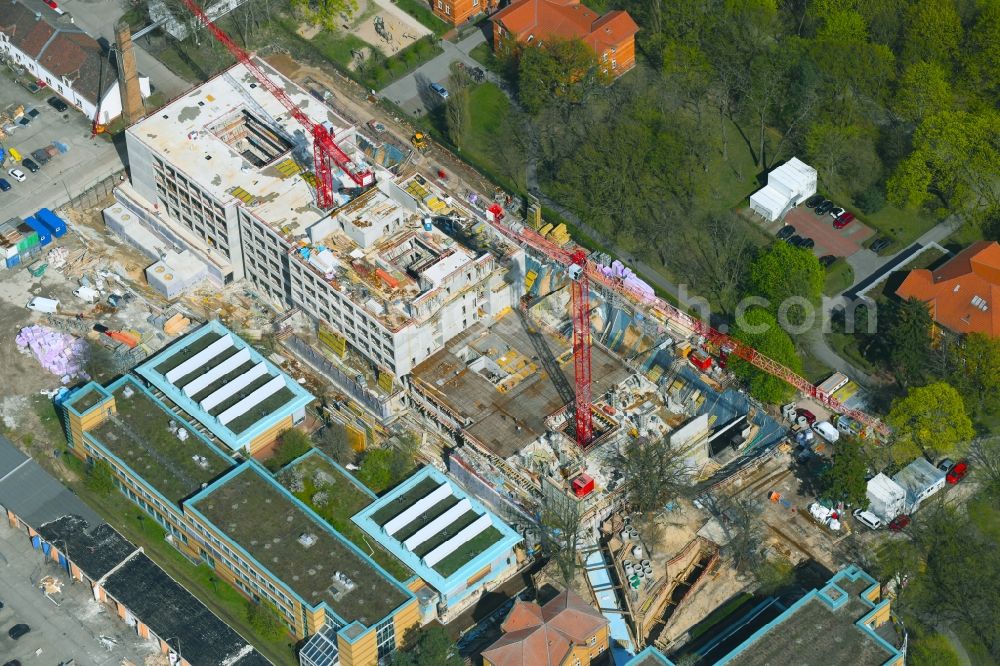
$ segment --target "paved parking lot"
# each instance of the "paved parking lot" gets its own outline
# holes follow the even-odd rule
[[[14,103],[36,108],[40,113],[27,127],[20,127],[9,136],[0,140],[6,148],[15,148],[23,157],[30,157],[31,152],[57,141],[67,144],[70,150],[53,158],[36,173],[31,173],[19,164],[16,166],[26,174],[26,182],[17,183],[7,172],[13,165],[9,158],[3,165],[3,177],[13,186],[9,192],[0,192],[0,222],[16,215],[22,217],[32,214],[40,207],[56,208],[111,174],[121,170],[124,164],[114,145],[103,138],[90,136],[90,123],[80,112],[71,108],[61,114],[45,102],[53,94],[45,89],[34,95],[14,82],[8,69],[0,66],[0,99],[4,102],[3,106]]]
[[[838,230],[833,228],[833,219],[831,215],[816,216],[812,210],[801,205],[788,212],[783,221],[778,221],[765,225],[765,229],[774,234],[786,224],[794,226],[796,234],[805,238],[812,238],[816,244],[813,250],[817,256],[832,255],[839,257],[848,257],[861,249],[863,243],[875,234],[874,230],[856,219],[843,229]]]
[[[5,605],[0,611],[0,663],[17,658],[25,666],[55,666],[72,658],[77,666],[112,666],[129,662],[142,665],[146,657],[157,653],[155,644],[141,639],[108,608],[93,599],[86,585],[79,583],[70,586],[64,570],[32,549],[25,533],[11,529],[4,518],[0,527],[0,600]],[[48,599],[38,587],[38,583],[45,575],[51,575],[63,582],[62,592]],[[16,641],[8,637],[8,630],[17,623],[29,624],[31,632]],[[108,637],[107,646],[100,641],[101,636]]]

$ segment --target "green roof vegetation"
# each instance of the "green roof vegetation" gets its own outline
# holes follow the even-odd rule
[[[321,456],[314,454],[287,468],[279,476],[279,481],[294,494],[317,513],[334,529],[357,546],[397,580],[403,582],[409,579],[413,574],[404,564],[373,540],[366,539],[364,532],[350,519],[372,501],[370,496],[357,486],[355,482]]]
[[[348,623],[357,620],[368,626],[376,624],[405,602],[408,595],[347,544],[345,539],[334,534],[264,476],[265,472],[249,466],[195,502],[195,508],[225,534],[311,606],[325,603]],[[356,586],[349,590],[337,582],[334,574],[338,571],[347,576]],[[299,538],[306,535],[312,543],[306,545]]]
[[[137,387],[127,381],[114,392],[117,414],[90,432],[91,436],[122,461],[140,477],[169,500],[176,503],[201,488],[202,484],[210,482],[232,466],[231,462],[219,455],[191,430],[181,424],[180,417],[162,408]],[[169,428],[171,421],[178,427],[188,432],[186,439],[182,441]],[[125,397],[125,387],[131,388],[132,397]]]
[[[434,505],[420,515],[414,518],[414,520],[401,528],[393,534],[393,537],[402,542],[410,537],[431,522],[462,501],[454,495],[450,495]]]
[[[216,391],[237,378],[250,371],[256,364],[252,360],[248,360],[233,370],[223,375],[200,391],[190,397],[194,402],[199,403],[207,397]]]
[[[227,426],[232,432],[238,435],[264,417],[272,413],[290,401],[296,396],[286,387],[283,387],[249,410],[248,412],[230,421]],[[268,380],[273,379],[269,375]]]
[[[380,527],[441,485],[438,481],[430,477],[426,477],[410,489],[372,514],[371,519]]]
[[[106,397],[99,391],[92,387],[91,388],[82,390],[73,397],[70,404],[79,412],[84,413]]]
[[[488,549],[502,538],[502,533],[496,528],[491,526],[482,532],[436,564],[433,569],[446,578],[454,573],[467,563]]]
[[[192,371],[173,382],[176,387],[181,388],[208,372],[238,353],[241,349],[233,345],[220,352],[196,368]]]
[[[231,407],[235,405],[258,389],[262,387],[273,379],[273,376],[268,373],[256,378],[244,387],[225,400],[208,410],[211,415],[216,417]]]
[[[155,371],[163,375],[193,357],[200,352],[222,337],[222,335],[214,331],[209,331],[200,337],[169,356],[155,366]],[[185,345],[183,339],[175,345]],[[167,347],[167,351],[172,349],[174,345]]]
[[[411,551],[422,558],[439,546],[455,536],[478,519],[482,515],[470,510],[460,516],[435,535],[417,546]]]

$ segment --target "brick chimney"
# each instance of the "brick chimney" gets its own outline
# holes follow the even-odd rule
[[[126,21],[120,21],[115,25],[118,56],[119,91],[121,96],[123,115],[128,125],[134,124],[143,117],[144,111],[130,28]]]

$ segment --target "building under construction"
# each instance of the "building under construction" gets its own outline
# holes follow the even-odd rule
[[[352,162],[375,172],[375,185],[360,189],[346,172],[334,169],[333,210],[318,207],[312,136],[243,64],[238,64],[129,128],[126,134],[132,181],[117,190],[118,205],[104,211],[108,225],[140,246],[155,260],[150,282],[191,281],[192,271],[172,272],[179,256],[194,257],[205,268],[193,274],[219,287],[244,278],[279,310],[299,309],[319,323],[320,338],[342,355],[348,345],[385,373],[399,378],[441,348],[446,340],[478,322],[489,323],[515,300],[514,287],[505,277],[524,252],[498,239],[489,240],[494,252],[466,225],[454,226],[472,214],[419,175],[401,179],[376,164],[368,165],[357,143],[357,128],[262,61],[253,61],[312,122],[325,128]]]

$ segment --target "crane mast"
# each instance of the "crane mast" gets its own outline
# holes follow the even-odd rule
[[[833,411],[851,417],[879,436],[886,437],[891,434],[890,428],[878,419],[860,410],[849,408],[832,394],[826,393],[786,366],[762,354],[752,347],[715,329],[705,322],[686,313],[660,298],[630,287],[621,280],[609,277],[587,262],[586,253],[581,249],[567,250],[527,226],[519,225],[515,228],[501,221],[503,216],[498,206],[486,216],[491,226],[502,235],[520,246],[526,246],[556,262],[568,267],[572,281],[573,323],[573,350],[576,369],[576,411],[577,443],[582,446],[588,444],[592,435],[590,377],[590,330],[589,283],[595,283],[607,290],[622,295],[636,307],[664,322],[668,321],[705,338],[708,343],[723,348],[757,368],[788,383],[804,394],[815,399]]]
[[[366,188],[374,184],[374,175],[371,170],[362,168],[351,160],[336,144],[328,129],[323,125],[312,121],[291,99],[280,86],[268,77],[252,59],[248,53],[233,41],[231,37],[215,24],[193,0],[182,0],[189,11],[201,21],[216,39],[226,47],[239,63],[243,65],[271,95],[275,97],[298,122],[309,132],[313,139],[314,167],[317,183],[317,204],[321,209],[328,210],[334,206],[333,169],[331,162],[345,172],[358,187]]]

